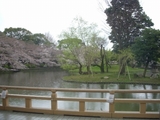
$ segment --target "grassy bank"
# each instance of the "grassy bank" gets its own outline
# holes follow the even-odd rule
[[[82,75],[78,74],[77,70],[71,71],[71,75],[67,76],[66,75],[63,79],[66,81],[73,82],[92,83],[126,83],[130,84],[128,83],[139,84],[155,84],[160,85],[160,78],[150,78],[149,75],[149,70],[148,73],[148,77],[142,78],[144,77],[138,77],[134,75],[137,74],[141,74],[143,73],[143,69],[138,68],[134,68],[128,67],[128,68],[130,75],[130,79],[128,74],[124,75],[120,75],[118,80],[118,65],[112,65],[112,67],[110,68],[108,73],[100,73],[98,68],[97,67],[93,67],[92,69],[93,73],[92,75]]]

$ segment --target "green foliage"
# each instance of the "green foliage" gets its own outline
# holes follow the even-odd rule
[[[67,38],[69,39],[64,39],[57,42],[59,43],[58,48],[62,50],[62,54],[59,57],[59,61],[61,65],[62,68],[68,70],[70,70],[78,67],[78,64],[82,63],[81,62],[81,57],[80,57],[83,52],[82,53],[83,48],[82,50],[83,45],[82,40],[75,38]]]
[[[64,70],[73,70],[78,68],[79,67],[74,64],[66,64],[68,63],[64,64],[61,66]]]
[[[23,28],[15,28],[9,27],[11,28],[6,28],[3,33],[8,37],[14,38],[20,40],[27,42],[33,43],[37,45],[52,45],[52,44],[47,38],[44,34],[39,33],[33,34],[29,31]]]
[[[118,60],[119,61],[123,60],[122,61],[122,63],[125,64],[130,61],[133,60],[134,60],[134,58],[133,53],[132,53],[130,48],[126,48],[128,49],[120,50],[119,49]]]
[[[145,29],[142,34],[142,36],[138,37],[135,42],[136,43],[132,46],[132,50],[135,55],[135,57],[138,63],[141,64],[145,65],[145,64],[148,60],[149,62],[154,61],[158,61],[158,58],[160,58],[160,30],[156,30],[151,28],[149,29]]]
[[[32,39],[30,40],[34,41],[32,42],[38,45],[49,45],[50,43],[47,38],[46,38],[44,34],[38,33],[39,34],[34,34],[32,35]]]
[[[83,73],[82,72],[81,70],[83,66],[86,66],[88,70],[88,73],[91,73],[90,67],[93,62],[93,60],[97,59],[98,56],[99,58],[99,44],[105,44],[107,40],[99,37],[98,38],[99,32],[97,29],[97,25],[95,24],[90,24],[82,19],[81,17],[78,17],[73,20],[72,25],[67,31],[63,31],[60,36],[61,39],[63,39],[59,41],[59,43],[58,47],[63,51],[63,55],[60,56],[61,65],[64,66],[68,66],[67,63],[70,65],[73,65],[79,67],[79,73]],[[68,68],[70,67],[66,67],[64,68]]]
[[[75,38],[70,38],[66,39],[63,39],[58,41],[59,45],[58,44],[58,48],[62,50],[65,49],[70,49],[70,50],[74,49],[83,45],[82,40]]]
[[[97,30],[97,25],[92,23],[90,24],[86,21],[81,18],[83,17],[77,17],[75,18],[74,18],[72,22],[72,26],[70,27],[69,28],[67,31],[63,31],[60,35],[59,37],[62,39],[73,38],[81,39],[84,44],[87,45],[89,44],[92,39],[92,38],[94,35],[99,36],[97,35],[101,32]]]
[[[151,28],[147,28],[149,29],[145,29],[142,33],[142,36],[138,37],[135,42],[136,43],[132,46],[132,50],[135,55],[135,58],[138,63],[147,67],[145,68],[147,69],[149,62],[154,61],[156,61],[157,62],[160,57],[160,30],[156,30]]]
[[[107,59],[110,61],[108,62],[113,61],[117,61],[118,57],[118,54],[110,50],[106,50],[106,53]]]
[[[24,40],[25,42],[25,37],[33,34],[29,31],[23,28],[15,28],[9,27],[11,28],[6,28],[3,33],[8,37],[14,38],[20,40]]]
[[[141,34],[142,28],[143,30],[146,26],[147,27],[153,26],[153,24],[149,18],[143,11],[142,6],[141,8],[138,0],[112,0],[111,3],[110,7],[105,10],[105,12],[107,16],[107,22],[111,27],[111,34],[109,37],[111,41],[114,45],[113,47],[115,51],[121,50],[130,46],[134,43],[134,39]]]
[[[128,67],[128,63],[129,61],[133,61],[134,60],[133,53],[132,53],[130,48],[126,48],[128,49],[119,50],[118,59],[120,67],[119,70],[118,78],[116,79],[119,79],[119,75],[122,74],[126,74],[125,70],[127,65],[127,69]],[[128,69],[127,71],[129,76],[130,76]]]

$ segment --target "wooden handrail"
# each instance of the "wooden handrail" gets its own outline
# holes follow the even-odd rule
[[[114,103],[109,103],[109,111],[89,111],[85,109],[85,103],[88,102],[98,102],[102,103],[109,102],[106,98],[86,98],[66,97],[57,97],[57,92],[82,92],[101,93],[108,93],[112,94],[123,93],[160,93],[160,90],[131,90],[121,89],[117,90],[113,89],[84,89],[64,88],[47,88],[33,87],[13,86],[3,86],[5,85],[1,86],[0,87],[1,90],[8,90],[8,93],[6,98],[2,99],[2,105],[0,105],[0,109],[5,110],[12,110],[30,112],[44,113],[55,114],[61,114],[89,116],[93,116],[112,117],[122,118],[125,117],[129,117],[138,118],[136,117],[143,118],[158,118],[159,116],[159,112],[146,112],[146,104],[149,103],[156,103],[160,104],[160,98],[156,99],[148,99],[120,98],[115,98],[113,102]],[[115,107],[114,109],[116,103],[139,103],[139,111],[133,112],[132,111],[128,112],[120,111],[122,112],[115,111]],[[10,89],[21,90],[32,90],[43,91],[47,91],[51,92],[50,96],[33,95],[15,94],[11,94],[9,93]],[[59,110],[58,107],[58,101],[74,101],[79,103],[79,109],[78,111],[68,110]],[[32,100],[34,99],[43,100],[47,100],[51,101],[51,107],[50,109],[42,108],[34,108],[32,105]],[[14,106],[10,106],[9,103],[9,98],[17,98],[21,99],[24,98],[25,100],[25,107]]]
[[[13,94],[8,94],[7,97],[12,98],[24,98],[37,99],[47,100],[51,100],[51,97],[49,96],[41,96],[31,95],[27,95]]]
[[[30,90],[45,91],[53,91],[58,92],[56,91],[63,92],[90,92],[97,93],[99,92],[104,93],[108,92],[121,93],[160,93],[160,90],[154,90],[156,89],[150,90],[136,90],[120,89],[116,90],[118,89],[86,89],[70,88],[56,88],[40,87],[32,87],[16,86],[0,86],[0,89],[15,89]]]
[[[5,85],[2,86],[1,84],[0,89],[16,89],[20,90],[18,89],[23,90],[31,90],[44,91],[52,91],[53,89],[54,88],[41,87],[32,87],[18,86],[3,86]]]
[[[69,97],[59,97],[57,98],[56,99],[56,100],[67,101],[79,101],[94,102],[107,102],[107,99],[105,98],[85,98]],[[114,102],[115,101],[117,103],[138,103],[142,102],[151,103],[155,103],[160,102],[160,99],[134,99],[122,98],[124,99],[120,98],[115,98]],[[42,96],[28,95],[12,94],[8,94],[7,97],[14,98],[25,98],[36,99],[47,100],[51,100],[51,97],[49,96]],[[0,94],[1,96],[1,92]]]
[[[128,99],[116,98],[115,101],[117,103],[139,103],[143,102],[148,103],[160,103],[160,99],[130,99],[126,98]]]

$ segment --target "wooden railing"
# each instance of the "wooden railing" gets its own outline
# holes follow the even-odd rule
[[[57,97],[57,92],[80,92],[105,93],[109,93],[112,95],[118,93],[153,93],[160,94],[160,90],[131,90],[121,89],[117,90],[103,89],[80,89],[60,88],[50,88],[30,87],[10,86],[0,86],[1,91],[8,91],[8,93],[5,98],[2,98],[2,102],[0,105],[0,110],[20,111],[27,112],[43,113],[48,114],[52,114],[71,115],[92,116],[109,117],[121,118],[125,117],[138,118],[159,118],[159,110],[152,112],[151,110],[150,112],[146,111],[146,104],[151,103],[153,103],[160,104],[160,98],[156,99],[141,99],[119,98],[115,98],[113,102],[114,103],[110,102],[105,98],[86,98],[66,97]],[[86,108],[85,106],[86,102],[98,102],[102,103],[109,102],[109,110],[107,111],[91,111],[84,109]],[[48,96],[31,95],[15,94],[10,94],[10,89],[15,90],[27,90],[46,91],[50,91],[52,95]],[[118,103],[138,103],[139,105],[139,111],[122,111],[115,111],[115,104]],[[77,110],[62,110],[58,109],[58,101],[75,101],[79,103],[79,109]],[[51,101],[51,107],[49,108],[36,108],[32,106],[32,101],[33,99],[42,100],[47,100]],[[14,106],[9,104],[9,98],[21,98],[25,99],[25,105],[24,107]]]

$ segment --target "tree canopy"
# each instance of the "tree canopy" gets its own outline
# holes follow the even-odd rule
[[[9,27],[11,28],[6,28],[3,33],[8,37],[14,38],[20,40],[25,40],[25,37],[33,34],[29,31],[23,28],[15,28]]]
[[[84,60],[83,56],[84,58],[83,53],[84,55],[83,51],[84,53],[83,45],[84,45],[82,41],[82,40],[75,38],[69,38],[65,39],[58,41],[59,44],[58,47],[61,51],[62,49],[62,53],[59,57],[59,60],[62,68],[67,70],[71,70],[77,68],[79,68],[79,73],[82,74],[82,64],[84,63],[83,60]]]
[[[46,35],[40,33],[32,34],[30,31],[23,28],[15,28],[9,27],[11,28],[6,28],[3,33],[8,37],[14,38],[20,40],[24,40],[22,41],[33,43],[37,45],[52,45],[51,41],[46,37],[48,36],[44,36]]]
[[[109,7],[105,11],[106,16],[107,14],[107,22],[111,27],[111,32],[109,38],[114,45],[114,50],[119,51],[117,50],[121,50],[130,46],[134,43],[134,39],[141,34],[141,32],[144,28],[148,27],[153,26],[153,23],[152,23],[150,18],[144,13],[142,8],[140,5],[138,0],[112,0]]]
[[[38,33],[37,34],[33,34],[31,37],[32,42],[38,45],[49,45],[50,43],[50,42],[46,37],[44,34]]]
[[[72,56],[72,60],[71,57],[70,57],[70,61],[73,61],[73,57],[74,57],[74,61],[76,60],[76,62],[71,62],[75,64],[77,65],[75,66],[79,66],[79,73],[82,73],[81,69],[83,65],[84,66],[87,68],[87,73],[90,74],[91,72],[91,66],[94,62],[96,58],[96,60],[100,58],[100,52],[101,46],[107,47],[105,46],[107,43],[107,39],[100,37],[99,36],[100,31],[98,30],[97,25],[92,23],[90,24],[81,18],[82,17],[73,19],[71,27],[70,26],[68,30],[62,32],[60,36],[61,40],[59,40],[59,46],[63,52],[63,55],[60,57],[68,56]],[[70,50],[71,52],[67,51]],[[68,63],[72,63],[70,62],[68,62]],[[65,63],[64,61],[63,63]],[[70,54],[72,55],[69,55]],[[103,58],[104,60],[104,57]]]
[[[135,41],[135,44],[133,44],[132,49],[133,53],[135,54],[135,58],[138,63],[138,64],[146,66],[145,67],[145,69],[143,75],[145,78],[146,71],[148,67],[149,63],[154,61],[157,62],[160,57],[160,30],[156,30],[151,28],[147,28],[149,29],[146,29],[142,32],[142,36],[138,37]]]

